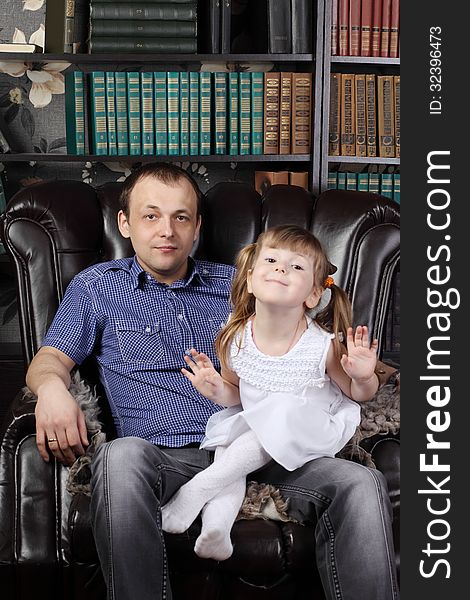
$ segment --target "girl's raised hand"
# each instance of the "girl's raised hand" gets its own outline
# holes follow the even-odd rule
[[[184,359],[190,370],[183,368],[181,370],[184,376],[189,379],[194,386],[202,395],[215,402],[223,394],[224,388],[224,382],[222,377],[217,371],[208,356],[192,348],[189,352],[189,356],[185,354]]]
[[[371,378],[375,370],[377,358],[378,340],[374,339],[370,345],[369,342],[368,330],[367,326],[359,326],[354,330],[349,326],[347,333],[347,350],[348,354],[343,354],[341,358],[341,364],[344,370],[349,377],[357,382],[366,381]]]

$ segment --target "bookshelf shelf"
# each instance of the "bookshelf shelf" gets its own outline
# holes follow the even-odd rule
[[[225,63],[296,63],[300,62],[311,63],[314,59],[313,54],[181,54],[141,54],[117,53],[83,54],[57,54],[35,53],[0,53],[0,60],[38,63],[55,62],[66,62],[76,65],[92,65],[109,63],[114,64],[176,64]]]
[[[132,162],[150,162],[155,160],[184,162],[213,163],[217,162],[221,163],[234,162],[310,162],[311,158],[310,154],[261,155],[145,155],[77,155],[45,153],[17,153],[15,154],[0,154],[0,162],[84,162],[88,161],[95,162],[117,162],[121,161]]]
[[[398,158],[371,157],[337,156],[328,156],[327,160],[329,164],[330,163],[356,163],[375,164],[398,165],[400,164],[400,159]]]
[[[357,64],[368,65],[366,64],[379,65],[392,66],[396,65],[400,65],[400,58],[367,57],[348,56],[332,56],[330,60],[332,64],[336,63]]]

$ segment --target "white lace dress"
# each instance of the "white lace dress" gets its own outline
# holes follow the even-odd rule
[[[260,352],[253,341],[251,319],[244,329],[241,350],[234,341],[230,349],[231,367],[240,379],[240,394],[242,405],[227,408],[211,416],[206,427],[206,434],[200,448],[214,449],[218,446],[225,446],[249,429],[255,432],[261,444],[274,460],[289,470],[293,470],[318,457],[333,457],[352,437],[360,421],[360,406],[346,396],[324,371],[328,350],[334,335],[324,331],[313,321],[309,319],[308,327],[294,347],[283,356],[270,356]]]

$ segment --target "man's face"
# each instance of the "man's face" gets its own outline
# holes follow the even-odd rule
[[[130,196],[128,218],[121,210],[118,215],[118,224],[121,234],[126,238],[130,238],[139,263],[143,268],[160,282],[169,284],[185,276],[187,269],[187,260],[194,243],[198,237],[201,221],[197,214],[197,197],[190,183],[184,179],[171,186],[151,177],[147,177],[137,183]]]

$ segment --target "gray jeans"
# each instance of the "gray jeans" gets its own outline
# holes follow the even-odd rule
[[[196,448],[162,449],[140,438],[128,437],[117,439],[102,445],[97,451],[92,464],[92,522],[96,545],[110,600],[171,600],[168,569],[159,507],[166,503],[176,490],[197,472],[212,463],[212,453]],[[291,473],[273,461],[256,473],[256,481],[275,485],[289,501],[289,513],[299,521],[311,525],[316,539],[317,565],[328,600],[396,600],[399,596],[397,587],[391,526],[391,508],[383,474],[346,460],[331,458],[320,458]]]

